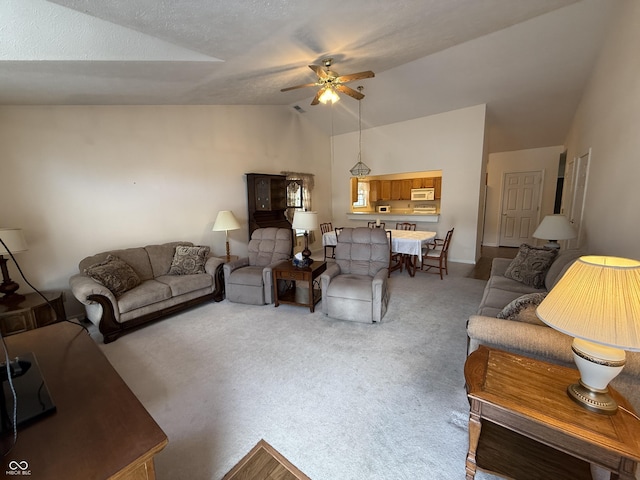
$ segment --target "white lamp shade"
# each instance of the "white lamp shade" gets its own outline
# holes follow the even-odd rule
[[[27,251],[28,249],[24,236],[21,229],[7,228],[0,228],[0,239],[6,244],[7,248],[1,243],[0,244],[0,255],[4,255],[8,254],[7,247],[12,253],[17,253]]]
[[[241,228],[240,225],[232,212],[233,211],[219,211],[213,226],[212,231],[222,231],[235,230]]]
[[[307,211],[296,211],[294,215],[292,226],[293,229],[302,230],[306,231],[317,230],[319,225],[318,222],[317,212]]]
[[[640,261],[616,257],[596,256],[584,256],[575,261],[537,308],[536,313],[541,320],[553,328],[569,335],[603,345],[630,351],[640,351]]]
[[[564,215],[556,214],[558,215],[547,215],[542,221],[532,235],[535,238],[549,240],[564,240],[571,239],[576,237],[575,229]]]

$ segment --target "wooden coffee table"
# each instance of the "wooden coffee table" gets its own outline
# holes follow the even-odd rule
[[[295,267],[291,261],[284,261],[272,268],[275,307],[282,303],[309,307],[311,312],[314,312],[315,305],[321,298],[321,288],[314,288],[314,282],[326,269],[326,262],[314,261],[310,267],[303,268]],[[278,280],[289,282],[288,288],[279,288]],[[296,282],[306,283],[304,290],[299,288]],[[305,294],[300,294],[302,290]]]
[[[494,349],[481,346],[466,361],[464,371],[470,407],[469,430],[469,447],[466,463],[466,480],[474,479],[477,467],[495,474],[521,480],[530,479],[591,479],[590,464],[596,464],[618,475],[618,479],[633,480],[640,457],[640,422],[621,409],[614,415],[604,415],[588,411],[570,399],[566,392],[567,386],[579,380],[579,371]],[[621,407],[634,411],[623,396],[611,388],[611,394]]]

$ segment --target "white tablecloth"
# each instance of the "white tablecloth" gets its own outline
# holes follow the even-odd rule
[[[418,260],[422,261],[422,246],[433,241],[436,236],[436,232],[424,231],[390,230],[386,230],[391,232],[392,242],[392,252],[418,256]],[[323,233],[323,246],[334,246],[338,243],[335,231]]]

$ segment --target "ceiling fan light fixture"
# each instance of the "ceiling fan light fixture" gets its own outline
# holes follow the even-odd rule
[[[367,165],[362,162],[362,144],[361,107],[361,100],[362,99],[358,100],[359,104],[359,146],[358,161],[350,170],[351,175],[360,178],[366,177],[371,171],[371,170]],[[364,87],[359,85],[357,88],[360,94]]]
[[[323,92],[318,99],[322,104],[330,103],[332,104],[337,102],[341,99],[332,87],[325,87],[324,91]]]

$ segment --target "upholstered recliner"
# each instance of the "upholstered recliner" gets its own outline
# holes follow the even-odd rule
[[[240,258],[234,261],[224,264],[225,295],[230,302],[260,305],[273,303],[273,293],[272,266],[290,258],[292,247],[292,233],[290,229],[269,227],[257,229],[252,233],[248,246],[248,257]]]
[[[368,323],[381,321],[386,312],[389,298],[387,283],[390,249],[385,229],[360,228],[344,228],[339,236],[335,251],[335,262],[328,266],[325,273],[321,275],[322,303],[322,312],[332,318]]]

